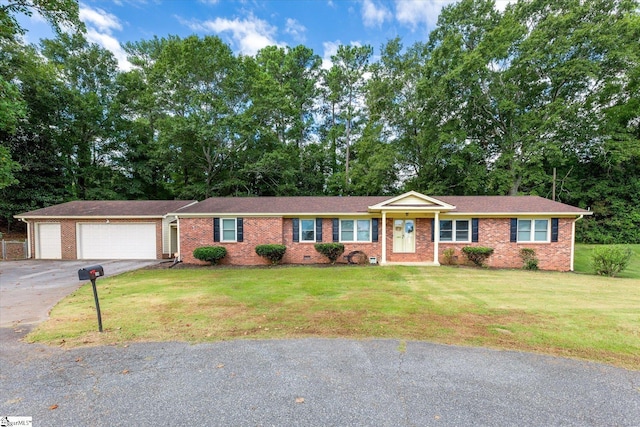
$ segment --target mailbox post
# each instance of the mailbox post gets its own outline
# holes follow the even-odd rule
[[[98,320],[99,332],[103,331],[102,325],[101,314],[98,297],[96,285],[96,278],[99,277],[104,276],[104,271],[102,266],[98,265],[88,267],[78,270],[79,281],[90,280],[92,284],[93,292],[97,313]]]

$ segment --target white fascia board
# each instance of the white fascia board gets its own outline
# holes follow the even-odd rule
[[[592,215],[593,212],[586,213],[584,212],[577,212],[573,213],[563,212],[560,213],[556,212],[510,212],[483,213],[463,212],[447,212],[442,214],[444,216],[461,216],[468,217],[491,218],[501,218],[524,217],[565,217],[567,218],[578,217],[582,215]]]
[[[82,216],[71,216],[65,215],[57,216],[48,215],[44,216],[13,216],[17,219],[34,220],[59,220],[63,219],[68,220],[68,219],[77,220],[93,220],[116,219],[161,219],[165,217],[164,215],[104,215]]]
[[[384,210],[404,210],[402,205],[390,206],[389,205],[406,198],[413,197],[420,199],[432,204],[433,205],[426,205],[423,209],[421,206],[420,210],[430,207],[435,209],[431,210],[447,210],[455,209],[455,207],[442,201],[425,195],[412,190],[408,192],[379,203],[368,207],[371,211]],[[404,209],[415,207],[410,205],[404,207]]]
[[[320,217],[324,218],[337,217],[376,217],[376,215],[369,212],[359,212],[355,213],[343,212],[338,213],[326,212],[321,212],[311,213],[307,212],[295,213],[239,213],[175,213],[169,214],[176,217],[183,218],[198,218],[221,217],[252,217],[265,218],[269,217],[274,218],[286,218],[309,217],[315,218]]]

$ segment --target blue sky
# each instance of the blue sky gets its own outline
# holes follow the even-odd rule
[[[381,45],[398,35],[406,46],[427,38],[429,33],[434,27],[441,9],[454,0],[82,0],[80,4],[80,18],[86,23],[88,40],[111,50],[117,58],[121,69],[130,68],[121,45],[128,41],[136,41],[171,35],[184,37],[194,34],[201,35],[216,35],[229,44],[237,54],[253,55],[260,49],[268,45],[291,46],[302,44],[311,48],[324,59],[325,66],[330,65],[330,56],[336,52],[338,45],[371,45],[374,49],[374,57],[379,54]],[[37,43],[42,37],[52,37],[51,31],[40,16],[20,19],[27,30],[26,42]]]

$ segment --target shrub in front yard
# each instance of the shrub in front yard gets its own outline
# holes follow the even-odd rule
[[[255,251],[258,255],[267,259],[274,265],[279,264],[284,256],[286,249],[286,245],[276,244],[263,244],[255,247]]]
[[[531,248],[520,248],[520,256],[523,262],[523,269],[528,270],[538,270],[538,265],[539,261],[535,254],[535,250]]]
[[[480,267],[484,265],[485,261],[493,254],[494,250],[493,248],[484,247],[480,246],[466,246],[462,248],[462,251],[465,255],[469,261],[473,262],[475,265]]]
[[[455,249],[453,248],[448,248],[443,251],[443,263],[446,265],[452,265],[454,264],[456,259],[455,254]]]
[[[343,254],[345,249],[343,244],[339,243],[318,243],[314,245],[316,251],[327,257],[331,263],[331,264],[335,264],[336,260]]]
[[[605,275],[610,277],[614,277],[628,266],[630,260],[633,253],[629,247],[615,246],[603,246],[592,249],[591,262],[594,272],[599,275]]]
[[[206,246],[197,248],[193,251],[193,255],[196,259],[207,262],[211,263],[211,265],[215,265],[222,259],[227,255],[227,251],[225,247],[219,246]]]

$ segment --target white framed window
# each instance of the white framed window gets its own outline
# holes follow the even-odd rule
[[[315,231],[315,227],[316,223],[315,219],[300,219],[300,235],[299,242],[315,242],[316,240]]]
[[[371,242],[371,220],[367,219],[366,220],[358,219],[342,219],[340,222],[340,242]]]
[[[221,218],[221,241],[226,242],[233,242],[237,241],[237,222],[236,218]]]
[[[440,220],[440,241],[445,242],[471,242],[471,220],[467,219],[460,219],[458,220]]]
[[[550,240],[549,236],[550,228],[548,219],[518,219],[517,228],[517,242],[549,242]]]

